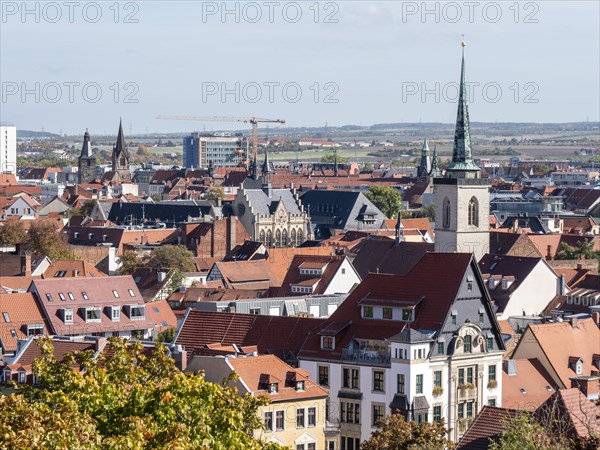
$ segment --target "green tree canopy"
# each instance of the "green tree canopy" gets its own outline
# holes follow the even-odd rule
[[[223,187],[219,186],[214,186],[206,192],[205,197],[206,200],[211,200],[216,201],[223,198],[225,194]]]
[[[399,414],[393,414],[378,422],[379,428],[373,432],[370,438],[361,445],[360,450],[437,450],[454,449],[454,444],[446,439],[447,431],[443,423],[437,422],[433,423],[423,422],[424,423],[408,422]]]
[[[388,186],[371,186],[366,194],[367,198],[380,210],[389,218],[396,218],[401,205],[401,195],[395,188]]]
[[[331,152],[326,154],[321,158],[321,162],[326,163],[334,163],[335,161],[337,152]],[[348,158],[342,157],[339,155],[337,155],[337,162],[340,163],[346,163],[348,162]]]
[[[181,272],[187,272],[194,271],[196,268],[193,258],[194,256],[192,252],[182,245],[165,245],[154,249],[144,261],[144,266],[154,268],[161,268],[175,270]]]
[[[0,227],[0,246],[11,246],[26,243],[29,239],[26,231],[21,221],[16,221],[10,220],[3,223]]]
[[[103,351],[95,360],[91,351],[68,354],[61,363],[52,356],[52,341],[46,338],[41,340],[42,357],[33,362],[33,372],[39,378],[40,388],[16,384],[16,394],[0,397],[0,434],[3,448],[16,449],[174,449],[251,449],[279,449],[275,444],[267,444],[253,437],[249,430],[261,429],[262,424],[257,414],[258,408],[268,402],[262,397],[240,396],[235,388],[207,382],[201,374],[185,374],[176,369],[173,360],[166,355],[165,347],[158,344],[149,356],[140,343],[129,343],[119,338],[110,338],[110,351]],[[75,370],[71,367],[80,367],[86,370]]]
[[[36,256],[41,257],[46,256],[53,260],[58,259],[73,260],[74,256],[68,245],[66,236],[58,231],[57,226],[50,222],[33,222],[30,227],[29,232],[29,243],[31,250]]]

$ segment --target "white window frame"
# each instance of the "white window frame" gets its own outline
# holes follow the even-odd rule
[[[63,313],[64,315],[64,323],[72,324],[74,320],[73,309],[71,308],[65,308]]]
[[[113,322],[120,321],[120,315],[121,311],[119,306],[112,306],[111,309],[111,319]]]
[[[85,310],[85,319],[86,323],[97,323],[101,322],[101,320],[102,312],[100,307],[86,307]],[[98,318],[90,319],[88,317],[88,312],[98,312]]]

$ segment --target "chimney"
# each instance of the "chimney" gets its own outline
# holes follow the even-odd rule
[[[578,319],[578,318],[573,316],[569,318],[569,323],[571,324],[572,328],[577,329]]]
[[[21,255],[21,272],[23,276],[31,276],[32,272],[32,262],[31,253],[28,252],[23,255]]]
[[[565,274],[562,274],[558,280],[559,286],[559,295],[563,295],[563,296],[567,294],[567,287],[566,278]]]
[[[227,249],[228,252],[232,250],[236,245],[236,234],[237,218],[233,215],[228,218],[229,224],[229,234],[228,238],[229,242],[229,245]]]
[[[593,320],[600,329],[600,312],[595,312],[592,314],[592,318]]]
[[[504,368],[507,373],[507,375],[512,376],[516,376],[517,374],[516,360],[510,359],[503,361]]]
[[[600,396],[600,377],[596,376],[590,376],[588,377],[575,377],[571,378],[571,388],[576,388],[580,390],[589,400],[597,400]]]
[[[551,245],[547,245],[547,251],[546,260],[553,260],[552,251],[552,247]]]
[[[187,353],[181,345],[177,344],[172,346],[172,356],[175,361],[176,367],[183,372],[186,370],[188,361],[187,358]]]

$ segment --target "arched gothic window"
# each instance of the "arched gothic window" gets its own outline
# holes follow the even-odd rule
[[[266,236],[266,240],[265,244],[267,247],[271,247],[272,243],[272,231],[270,230],[268,230]]]
[[[451,208],[449,199],[446,197],[443,202],[443,227],[445,228],[449,228],[450,226],[450,220]]]
[[[278,229],[277,228],[275,235],[275,247],[280,247],[281,245],[281,231]]]
[[[282,232],[281,245],[284,247],[288,246],[288,235],[287,230],[284,229]]]
[[[296,230],[294,229],[292,229],[290,235],[290,240],[292,245],[295,246],[297,245],[296,236]]]
[[[260,233],[259,241],[263,244],[265,244],[265,231],[263,230],[261,230]]]
[[[468,225],[479,227],[479,209],[478,200],[474,197],[472,197],[469,202],[468,207]]]

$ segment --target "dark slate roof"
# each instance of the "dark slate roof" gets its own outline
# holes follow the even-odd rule
[[[370,236],[357,245],[353,250],[354,258],[352,263],[361,278],[364,279],[368,273],[386,273],[390,274],[403,275],[413,268],[416,263],[421,259],[426,252],[434,250],[434,245],[426,243],[406,242],[401,242],[398,246],[394,240],[387,237],[377,236]]]
[[[242,261],[258,259],[265,259],[269,256],[266,254],[255,254],[263,245],[261,242],[246,240],[243,244],[236,246],[229,255],[224,258],[224,261]]]
[[[282,202],[287,212],[293,214],[298,215],[302,213],[292,191],[289,189],[263,189],[245,189],[244,192],[250,203],[254,214],[270,215],[274,213],[280,201]],[[271,192],[269,196],[267,192]]]
[[[273,354],[287,361],[295,361],[298,353],[310,331],[321,327],[326,320],[322,319],[300,317],[270,316],[190,310],[184,321],[174,343],[184,346],[189,354],[203,348],[209,344],[219,343],[225,345],[257,346],[259,354]]]
[[[311,217],[311,221],[313,225],[321,225],[336,229],[360,230],[369,229],[380,229],[386,217],[366,196],[359,192],[327,190],[311,190],[304,193],[301,198],[302,202],[308,209]],[[367,224],[361,221],[361,213],[371,213],[375,214],[375,222],[372,224]]]
[[[486,254],[481,259],[478,264],[481,273],[485,275],[494,275],[514,278],[513,282],[506,290],[502,288],[502,283],[498,283],[496,287],[492,289],[488,286],[488,291],[492,300],[497,308],[497,312],[503,312],[512,294],[529,275],[535,267],[543,258],[539,257],[503,256],[498,255]]]
[[[336,334],[335,350],[321,350],[318,332],[311,333],[301,351],[301,357],[308,359],[316,359],[337,360],[341,359],[343,349],[355,338],[380,340],[393,338],[407,328],[409,322],[362,318],[360,305],[367,297],[375,301],[391,305],[415,305],[415,319],[409,326],[417,330],[434,331],[441,328],[456,297],[465,274],[469,265],[474,264],[471,254],[459,253],[428,253],[404,276],[385,274],[369,274],[327,320],[324,326],[330,326],[334,323],[351,323]]]
[[[129,224],[133,215],[133,224],[139,224],[144,216],[147,221],[156,221],[168,223],[179,222],[185,222],[192,218],[198,218],[210,213],[212,202],[200,201],[191,204],[188,202],[181,204],[175,202],[165,203],[143,203],[139,202],[133,203],[122,203],[124,202],[113,203],[108,219],[112,222],[118,224]]]
[[[515,221],[518,221],[518,227],[523,228],[529,228],[534,233],[540,233],[547,234],[552,232],[543,222],[540,217],[534,216],[530,216],[525,213],[522,215],[506,217],[508,218],[502,223],[501,228],[508,228],[512,229],[515,225]]]

